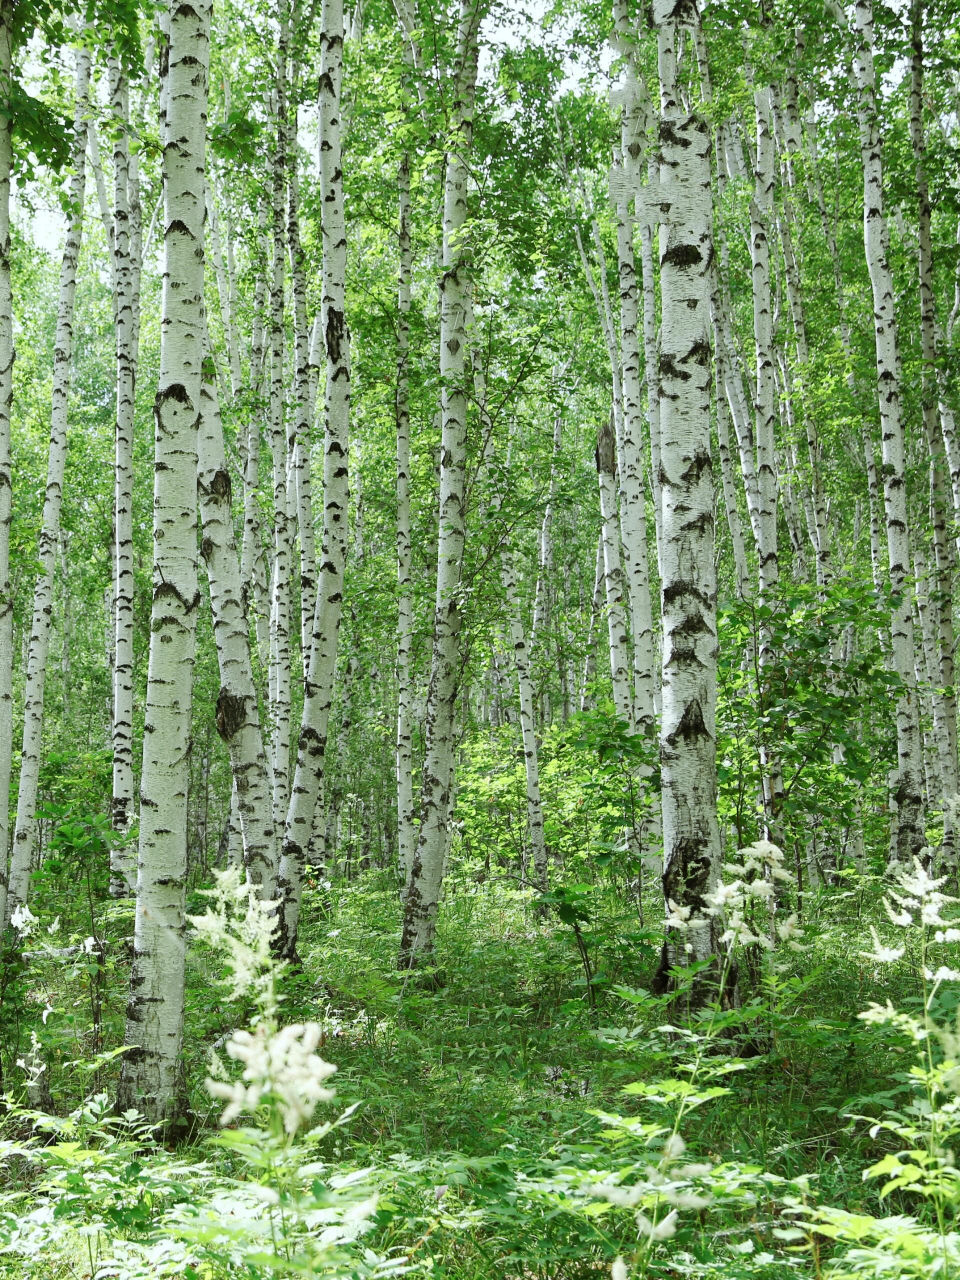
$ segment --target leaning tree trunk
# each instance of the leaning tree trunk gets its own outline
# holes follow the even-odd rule
[[[134,594],[133,499],[133,442],[138,343],[137,318],[140,266],[131,219],[129,129],[129,85],[117,62],[113,66],[112,108],[116,133],[114,148],[114,239],[116,410],[114,484],[114,566],[113,599],[114,628],[112,745],[113,749],[112,819],[113,831],[125,838],[132,822],[134,805],[133,733]],[[111,851],[111,890],[115,895],[133,891],[137,870],[133,855],[121,840]]]
[[[469,291],[469,252],[464,231],[467,222],[468,160],[472,142],[481,4],[474,0],[461,0],[454,86],[454,131],[448,143],[444,184],[443,237],[443,273],[440,283],[441,452],[437,573],[432,661],[426,711],[426,740],[420,810],[420,829],[405,899],[399,962],[402,968],[412,968],[433,951],[454,773],[456,703],[460,683],[462,611],[461,584],[465,529],[468,378],[466,315]]]
[[[17,904],[27,900],[36,840],[36,806],[42,748],[45,682],[52,620],[54,583],[60,532],[60,520],[67,445],[68,405],[72,374],[74,300],[82,231],[85,188],[86,117],[89,109],[90,52],[81,46],[77,52],[74,140],[69,195],[71,213],[62,260],[55,346],[46,488],[37,553],[40,568],[34,594],[24,697],[24,724],[16,819],[7,902],[7,916]]]
[[[323,0],[321,11],[321,64],[319,106],[321,207],[323,251],[321,325],[326,348],[323,534],[317,573],[317,591],[296,768],[283,833],[279,884],[281,895],[281,948],[285,955],[295,959],[305,853],[312,834],[323,783],[329,717],[332,704],[341,613],[349,496],[349,432],[351,381],[349,333],[345,318],[346,238],[343,197],[340,101],[342,81],[344,29],[342,0]]]
[[[270,769],[264,747],[250,648],[250,636],[232,517],[232,485],[226,459],[213,359],[208,355],[204,360],[198,439],[198,490],[202,529],[201,553],[208,577],[213,625],[221,683],[216,710],[216,727],[229,752],[233,779],[233,799],[242,832],[243,862],[252,883],[258,884],[261,897],[271,902],[275,897],[278,866],[276,833],[272,818]]]
[[[8,797],[10,784],[13,723],[12,683],[13,679],[13,591],[10,579],[9,553],[12,501],[10,446],[10,424],[13,395],[12,377],[14,358],[10,254],[10,198],[13,120],[11,114],[0,114],[0,796]],[[0,92],[7,92],[12,72],[13,0],[0,0]],[[7,853],[9,841],[8,803],[0,804],[0,927],[6,918],[7,876]]]
[[[896,798],[898,813],[897,860],[908,864],[924,845],[923,773],[914,658],[914,634],[904,434],[900,394],[901,377],[893,275],[889,264],[888,235],[883,202],[883,174],[874,64],[872,0],[856,0],[857,49],[854,56],[863,175],[864,244],[873,297],[874,323],[889,577],[894,599],[891,622],[891,636],[894,667],[901,683],[897,704],[897,731],[899,766]]]
[[[126,1044],[135,1047],[125,1055],[119,1095],[121,1108],[135,1107],[154,1123],[170,1123],[178,1115],[180,1055],[184,1006],[186,831],[195,635],[199,595],[197,575],[197,433],[200,414],[203,331],[205,156],[211,5],[204,3],[189,6],[170,4],[169,43],[161,58],[161,99],[165,241],[159,386],[155,404],[154,571],[141,795],[134,957],[127,1014]]]
[[[712,922],[705,912],[705,898],[720,857],[716,767],[716,581],[714,563],[714,490],[710,427],[710,278],[712,255],[710,136],[707,120],[680,107],[676,81],[676,11],[671,0],[655,0],[661,97],[660,248],[662,310],[660,372],[663,521],[662,620],[663,629],[661,749],[664,870],[663,885],[669,913],[667,934],[657,978],[659,990],[669,989],[673,965],[706,960],[715,952]],[[695,3],[682,7],[691,24],[700,21]]]

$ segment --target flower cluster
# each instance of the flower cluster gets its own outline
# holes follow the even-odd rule
[[[641,1237],[650,1242],[663,1241],[673,1237],[677,1229],[679,1210],[684,1209],[701,1210],[711,1203],[711,1198],[696,1187],[697,1181],[708,1176],[714,1167],[709,1163],[679,1164],[686,1150],[684,1140],[675,1132],[666,1139],[658,1162],[647,1166],[641,1179],[631,1184],[601,1183],[592,1188],[592,1194],[622,1208],[635,1209],[635,1220]],[[658,1211],[668,1205],[670,1212],[661,1217]],[[644,1212],[641,1205],[647,1208],[653,1217]]]
[[[918,927],[923,933],[923,977],[935,987],[946,981],[960,981],[960,973],[944,965],[932,969],[925,961],[930,939],[925,930],[934,929],[933,940],[939,944],[960,942],[960,931],[954,919],[944,919],[944,912],[956,899],[941,892],[948,876],[933,877],[919,857],[915,857],[912,868],[900,867],[895,876],[896,887],[883,899],[888,919],[899,928]],[[904,957],[906,947],[885,946],[875,928],[871,926],[873,951],[860,953],[866,958],[880,964],[892,963]],[[931,856],[931,850],[924,850],[927,856]]]
[[[273,1032],[262,1022],[254,1031],[235,1030],[226,1046],[227,1055],[244,1066],[241,1078],[233,1081],[223,1078],[210,1078],[206,1082],[208,1093],[228,1103],[220,1118],[221,1125],[227,1125],[243,1112],[252,1113],[263,1103],[273,1104],[282,1118],[285,1132],[291,1136],[303,1125],[310,1121],[318,1104],[333,1099],[334,1093],[323,1084],[335,1072],[336,1067],[320,1058],[315,1051],[320,1043],[321,1029],[317,1023],[292,1024]],[[226,1076],[223,1065],[214,1059],[214,1069],[218,1077]]]
[[[17,905],[12,912],[10,918],[10,923],[23,939],[32,934],[37,923],[38,919],[26,904],[22,903]]]
[[[250,994],[269,1016],[275,1006],[274,988],[278,965],[270,949],[277,926],[276,903],[260,899],[256,885],[249,883],[240,867],[231,867],[217,874],[215,887],[205,893],[214,900],[212,906],[202,917],[188,917],[198,934],[214,948],[221,949],[231,972],[228,981],[230,998],[235,999]]]
[[[795,913],[772,927],[772,920],[776,907],[776,882],[792,883],[792,875],[785,869],[783,852],[769,840],[761,839],[739,851],[737,860],[725,863],[723,871],[733,879],[718,884],[712,893],[707,894],[708,914],[722,919],[725,929],[719,941],[729,946],[755,944],[768,951],[773,951],[777,938],[793,951],[800,952],[806,950],[799,940],[805,936]]]

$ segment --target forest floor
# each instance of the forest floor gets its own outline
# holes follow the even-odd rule
[[[301,972],[287,979],[283,1020],[315,1018],[326,1027],[322,1054],[337,1065],[337,1103],[360,1105],[330,1155],[349,1164],[376,1167],[383,1185],[377,1242],[442,1277],[531,1276],[567,1280],[607,1273],[612,1256],[636,1253],[634,1215],[576,1193],[583,1182],[640,1169],[667,1130],[682,1134],[688,1159],[713,1163],[711,1204],[681,1212],[677,1235],[645,1256],[643,1275],[819,1275],[827,1241],[803,1242],[789,1215],[805,1202],[871,1213],[916,1212],[916,1197],[895,1195],[882,1207],[862,1171],[896,1145],[851,1116],[878,1116],[906,1091],[911,1049],[903,1035],[857,1017],[872,1000],[908,1008],[922,993],[863,956],[872,947],[865,920],[875,917],[877,887],[859,878],[808,902],[807,950],[758,975],[741,966],[740,1008],[676,1030],[680,1017],[647,992],[657,959],[654,936],[623,910],[623,892],[597,893],[581,932],[593,975],[593,1005],[573,928],[538,917],[532,897],[495,885],[459,887],[442,909],[436,972],[410,980],[395,969],[401,914],[393,885],[373,874],[349,886],[313,890],[305,906]],[[201,962],[193,969],[188,1072],[199,1083],[208,1047],[235,1024],[237,1010],[210,1008],[210,974]]]

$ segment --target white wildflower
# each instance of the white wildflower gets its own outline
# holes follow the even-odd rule
[[[42,1021],[44,1025],[46,1025],[48,1018],[54,1011],[54,1007],[50,1004],[48,998],[44,1009],[42,1012]]]
[[[634,1208],[648,1189],[647,1184],[641,1183],[625,1186],[604,1183],[593,1186],[591,1193],[598,1198],[603,1199],[620,1208]]]
[[[769,862],[782,864],[784,860],[784,856],[782,850],[777,846],[771,842],[765,839],[755,841],[751,849]]]
[[[951,927],[944,930],[938,930],[935,934],[935,940],[939,943],[954,943],[960,941],[960,929]]]
[[[783,921],[776,926],[777,934],[781,941],[787,941],[793,938],[800,938],[804,936],[804,931],[799,925],[797,913],[793,913]]]
[[[874,943],[874,950],[869,953],[859,953],[864,957],[880,963],[891,963],[900,959],[904,953],[905,948],[895,948],[887,947],[882,944],[875,928],[870,925],[870,930]]]
[[[333,1098],[333,1091],[324,1087],[324,1083],[336,1070],[335,1066],[324,1061],[315,1052],[321,1037],[320,1025],[312,1023],[292,1024],[270,1034],[262,1023],[254,1032],[236,1030],[226,1045],[227,1054],[244,1067],[240,1081],[206,1080],[208,1093],[228,1103],[220,1119],[221,1125],[226,1125],[242,1113],[254,1110],[264,1100],[273,1101],[282,1115],[285,1130],[292,1135],[303,1124],[310,1120],[318,1104]]]
[[[33,927],[38,923],[38,919],[30,910],[27,904],[23,903],[15,906],[10,918],[10,922],[14,929],[23,937],[29,936],[33,931]]]
[[[685,931],[689,926],[689,920],[692,910],[691,906],[681,906],[669,898],[667,905],[668,909],[668,914],[664,922],[667,929],[672,928]]]
[[[672,1238],[676,1231],[678,1214],[675,1209],[659,1223],[653,1223],[642,1213],[637,1213],[636,1220],[638,1229],[652,1241],[660,1241]]]
[[[686,1178],[692,1178],[705,1177],[711,1173],[713,1167],[711,1163],[706,1162],[695,1163],[682,1167],[678,1172],[679,1176]]]
[[[680,1159],[686,1151],[686,1145],[682,1137],[678,1134],[671,1134],[664,1144],[662,1153],[664,1161],[672,1161]]]
[[[89,936],[82,942],[82,949],[85,954],[92,954],[96,947],[96,940],[94,936]]]
[[[766,880],[755,880],[748,886],[747,890],[750,896],[768,901],[773,897],[774,889],[772,883]]]
[[[884,897],[883,902],[884,907],[891,922],[895,925],[902,927],[910,926],[913,922],[913,917],[910,912],[904,909],[896,910],[892,907],[888,899]]]
[[[673,1192],[668,1195],[669,1202],[680,1209],[687,1209],[698,1210],[708,1207],[712,1202],[710,1197],[687,1191]]]
[[[931,902],[924,902],[921,908],[921,923],[926,926],[931,926],[944,925],[946,922],[941,918],[940,913],[941,907],[939,903]]]
[[[48,926],[47,931],[48,935],[52,936],[59,932],[61,920],[60,915]]]
[[[622,1257],[617,1257],[614,1261],[611,1268],[611,1280],[628,1280],[628,1273],[626,1265]]]
[[[960,981],[960,972],[949,968],[945,966],[940,966],[935,972],[924,966],[924,977],[929,981],[939,984],[946,981]]]
[[[729,884],[719,883],[713,892],[706,895],[706,901],[712,906],[721,910],[730,903],[735,902],[741,895],[744,886],[741,881],[736,880]]]

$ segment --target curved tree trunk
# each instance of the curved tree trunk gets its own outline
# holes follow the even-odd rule
[[[119,1096],[121,1108],[135,1107],[154,1123],[169,1123],[177,1116],[184,998],[184,913],[187,843],[186,824],[196,620],[200,597],[197,580],[197,432],[200,413],[203,326],[205,163],[209,44],[211,7],[203,2],[192,7],[172,4],[169,17],[169,43],[161,57],[161,101],[164,168],[164,279],[159,386],[155,404],[154,569],[143,764],[134,953],[127,1017],[126,1043],[136,1048],[125,1056]]]

